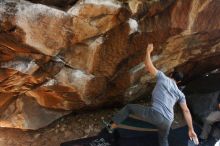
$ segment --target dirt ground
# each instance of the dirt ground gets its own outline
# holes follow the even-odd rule
[[[102,109],[98,111],[89,111],[85,112],[82,114],[71,114],[56,121],[49,126],[35,131],[30,130],[26,130],[26,131],[18,129],[0,128],[0,146],[58,146],[63,142],[71,140],[85,137],[89,137],[97,134],[103,127],[101,120],[103,117],[107,120],[109,120],[113,114],[119,110],[121,108],[116,108],[112,109]],[[177,127],[183,125],[184,121],[182,116],[178,110],[177,110],[173,124],[173,127]],[[146,105],[149,103],[144,103],[140,103]]]

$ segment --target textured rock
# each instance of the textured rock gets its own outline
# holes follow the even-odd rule
[[[3,2],[0,11],[1,23],[2,31],[10,35],[13,35],[23,43],[32,47],[36,50],[42,53],[47,55],[54,56],[58,54],[61,49],[66,48],[70,48],[73,44],[78,43],[84,40],[104,33],[125,19],[126,14],[123,9],[108,7],[110,6],[99,6],[92,3],[84,3],[74,6],[67,12],[66,12],[43,5],[38,4],[34,4],[24,1],[18,2],[14,1],[10,2]],[[92,15],[87,16],[82,12],[85,12]],[[101,12],[106,10],[106,14],[95,12]],[[113,22],[106,26],[106,21],[109,22]],[[91,9],[94,10],[94,13],[90,13]]]
[[[105,88],[106,84],[105,78],[101,77],[96,77],[93,75],[89,75],[79,70],[74,70],[70,68],[66,68],[64,67],[59,73],[54,76],[54,79],[51,79],[40,87],[30,91],[26,92],[27,95],[35,97],[37,99],[38,103],[44,106],[51,108],[70,110],[74,110],[80,109],[93,102],[95,97],[101,94]]]
[[[175,68],[179,69],[186,75],[185,80],[187,81],[196,76],[213,70],[220,67],[220,21],[219,17],[220,11],[220,2],[215,0],[173,0],[161,1],[157,0],[153,1],[131,0],[67,0],[61,2],[60,0],[31,0],[27,1],[21,0],[2,0],[0,6],[0,96],[1,100],[0,105],[0,112],[7,116],[10,106],[19,101],[25,96],[25,98],[35,99],[39,109],[46,110],[55,110],[57,115],[53,120],[62,115],[56,110],[64,110],[79,111],[77,110],[96,108],[117,103],[122,103],[134,100],[143,95],[151,90],[151,83],[155,81],[146,73],[143,61],[145,57],[145,51],[148,43],[154,43],[155,47],[152,58],[157,68],[167,73],[171,72]],[[5,124],[13,127],[26,128],[23,123],[19,124]],[[35,127],[42,127],[52,122],[52,120],[45,124],[43,123]],[[5,122],[11,123],[8,118]]]
[[[69,111],[56,111],[43,108],[37,104],[35,100],[29,97],[25,96],[19,98],[10,104],[3,114],[1,114],[1,118],[0,125],[2,127],[10,127],[14,128],[31,129],[38,129],[46,126],[55,120],[71,112]]]
[[[64,10],[69,8],[77,2],[77,0],[27,0],[34,3],[38,3],[51,6],[56,8],[63,9],[64,9]]]

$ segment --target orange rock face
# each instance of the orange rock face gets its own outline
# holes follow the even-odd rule
[[[220,2],[215,0],[172,0],[162,1],[120,0],[116,1],[110,0],[66,0],[66,3],[59,1],[45,0],[13,1],[1,0],[0,5],[0,111],[3,116],[0,119],[0,126],[27,129],[37,129],[45,126],[64,115],[72,111],[98,108],[105,105],[110,105],[116,103],[124,103],[136,99],[149,91],[148,83],[153,82],[152,78],[148,75],[143,63],[146,47],[148,43],[154,43],[155,47],[152,58],[157,68],[167,73],[176,68],[183,71],[186,76],[187,81],[194,76],[207,72],[220,67],[220,21],[219,17],[220,11]],[[33,122],[37,117],[46,119],[41,121]],[[33,104],[34,110],[29,110]]]

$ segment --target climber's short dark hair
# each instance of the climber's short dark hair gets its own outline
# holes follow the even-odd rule
[[[178,71],[174,71],[172,72],[170,77],[172,78],[177,82],[178,82],[183,80],[183,73]]]

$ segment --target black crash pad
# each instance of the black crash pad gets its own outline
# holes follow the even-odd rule
[[[71,141],[62,143],[61,146],[158,146],[158,139],[157,132],[153,131],[137,131],[125,129],[122,129],[118,128],[113,134],[109,134],[106,129],[103,129],[97,136],[93,137],[76,140]],[[170,146],[194,146],[190,144],[190,140],[188,138],[188,130],[187,125],[183,127],[171,130],[169,136],[169,142]],[[214,146],[214,140],[210,139],[205,145],[199,145],[202,146]],[[197,134],[199,135],[201,131],[199,127],[195,125],[194,127]]]

